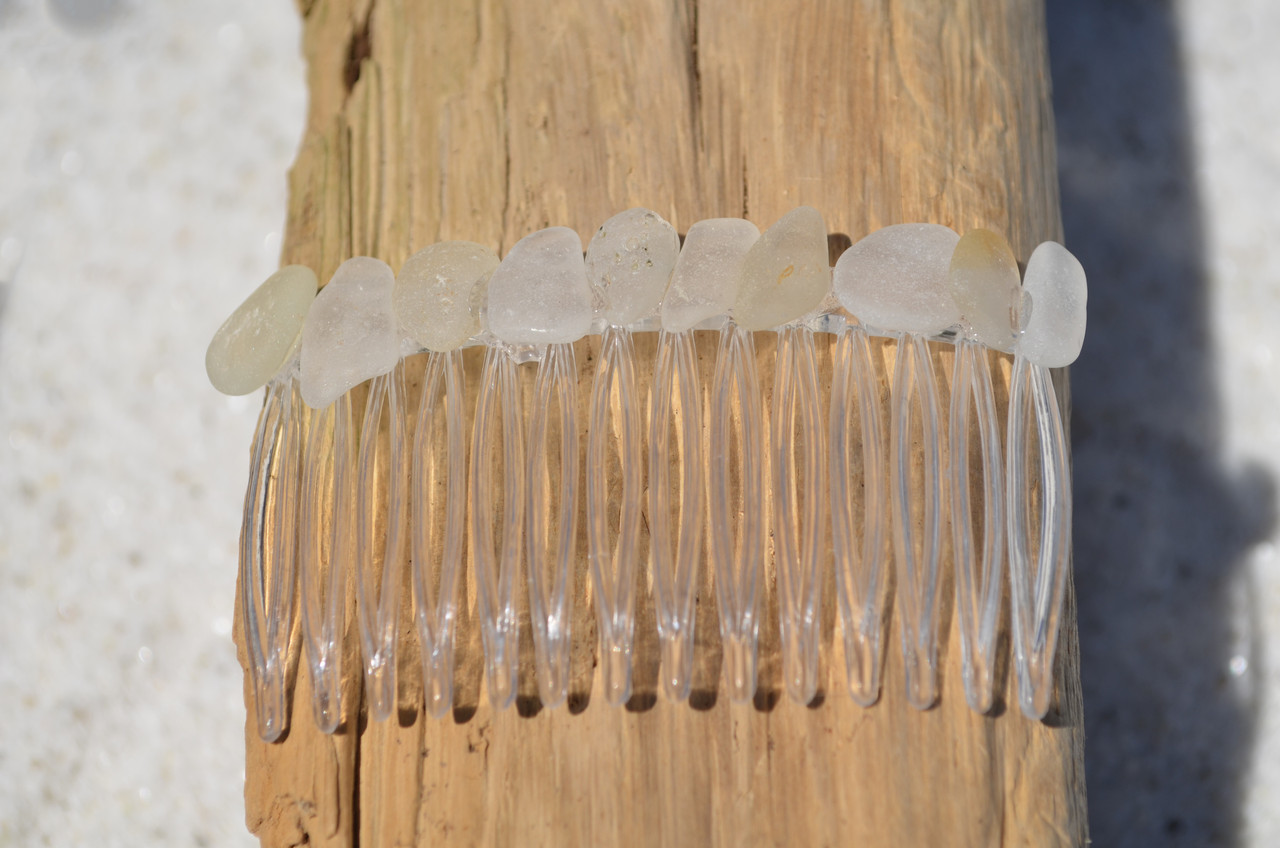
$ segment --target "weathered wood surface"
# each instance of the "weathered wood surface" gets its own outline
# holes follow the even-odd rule
[[[293,171],[284,261],[311,264],[324,280],[349,255],[372,254],[397,267],[412,251],[443,238],[470,238],[505,252],[519,237],[545,225],[569,225],[587,239],[608,215],[638,204],[658,210],[682,232],[702,217],[746,216],[764,228],[797,204],[816,206],[832,231],[855,239],[885,224],[920,220],[1006,233],[1023,262],[1038,241],[1061,236],[1041,5],[1017,0],[830,0],[824,3],[735,0],[528,3],[520,0],[302,0],[311,103],[305,138]],[[637,696],[628,709],[613,709],[591,693],[594,628],[581,569],[574,622],[578,635],[570,709],[538,710],[532,687],[523,685],[519,708],[494,713],[483,699],[477,637],[461,645],[458,708],[444,721],[423,717],[416,660],[405,651],[399,720],[369,725],[358,717],[359,668],[353,657],[346,667],[350,721],[333,737],[314,730],[304,663],[298,673],[288,737],[268,746],[247,726],[247,824],[265,845],[609,844],[808,845],[1049,845],[1085,843],[1083,732],[1073,594],[1069,591],[1059,652],[1056,701],[1045,723],[1019,715],[1005,655],[996,715],[976,716],[964,704],[955,616],[945,604],[939,704],[922,713],[906,705],[896,623],[890,627],[881,701],[864,710],[846,696],[839,636],[826,624],[820,701],[802,708],[781,695],[773,620],[763,626],[762,696],[742,707],[717,694],[713,598],[699,600],[699,670],[692,707],[656,696],[656,635],[638,636]],[[596,341],[583,341],[577,352],[586,380]],[[835,611],[829,581],[823,607],[828,623]],[[950,357],[938,355],[944,389]],[[892,345],[883,345],[882,362],[892,368]],[[701,343],[705,368],[715,347]],[[653,619],[641,606],[642,634]]]

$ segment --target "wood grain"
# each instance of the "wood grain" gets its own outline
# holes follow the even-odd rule
[[[745,216],[765,227],[800,203],[820,209],[831,232],[855,239],[889,223],[921,221],[1004,232],[1023,262],[1039,240],[1061,237],[1042,7],[1022,0],[773,0],[598,0],[594,2],[495,0],[317,0],[301,3],[311,102],[306,133],[290,177],[290,212],[283,261],[311,264],[325,280],[345,257],[369,253],[397,267],[414,250],[447,237],[480,241],[503,253],[521,236],[546,225],[571,225],[586,240],[610,214],[640,204],[655,209],[682,231],[704,217]],[[995,715],[975,716],[964,703],[955,617],[945,610],[939,705],[922,713],[906,704],[896,625],[891,626],[881,702],[863,710],[845,695],[839,636],[825,629],[820,701],[804,708],[778,696],[775,625],[765,625],[761,696],[746,706],[716,695],[714,609],[706,592],[698,604],[700,663],[693,706],[656,698],[655,637],[640,637],[636,700],[622,710],[591,694],[594,627],[582,578],[575,604],[575,676],[569,709],[540,710],[527,685],[516,709],[492,712],[482,694],[475,637],[460,646],[458,709],[443,721],[424,717],[415,662],[402,658],[400,716],[367,725],[357,711],[335,736],[318,734],[311,719],[307,673],[298,673],[287,737],[268,746],[247,726],[246,823],[265,845],[906,845],[1077,845],[1086,843],[1082,714],[1073,593],[1068,589],[1054,706],[1044,723],[1020,716],[1006,667]],[[598,339],[578,343],[579,368],[588,383]],[[359,668],[352,656],[346,666],[348,702],[359,705]],[[767,334],[761,334],[762,380],[769,385]],[[893,345],[884,344],[881,367],[892,369]],[[473,393],[479,366],[472,355],[467,367]],[[715,343],[698,344],[705,368]],[[937,353],[941,375],[951,360]]]

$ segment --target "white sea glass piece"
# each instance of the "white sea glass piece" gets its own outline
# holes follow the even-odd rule
[[[996,233],[986,229],[975,229],[965,233],[956,244],[949,270],[952,293],[968,338],[1004,352],[1012,351],[1019,321],[1021,294],[1017,261],[1007,241]]]
[[[316,297],[303,326],[300,360],[300,386],[303,400],[314,409],[323,409],[359,383],[390,371],[399,359],[399,346],[392,300],[396,276],[384,262],[370,257],[355,257],[343,263]]]
[[[595,233],[586,249],[587,279],[603,304],[603,315],[610,324],[625,326],[653,315],[660,305],[679,253],[679,238],[674,227],[653,211],[642,208],[633,208],[612,217]]]
[[[1024,278],[1024,289],[1030,300],[1030,315],[1019,341],[1020,351],[1031,363],[1049,368],[1064,367],[1075,361],[1082,347],[1086,325],[1087,286],[1085,273],[1079,261],[1063,246],[1055,242],[1044,242],[1038,246],[1029,259]]]
[[[487,300],[487,318],[490,331],[502,341],[518,344],[571,343],[589,332],[592,316],[592,294],[587,279],[580,238],[574,230],[564,227],[553,227],[538,231],[518,241],[490,277]]]
[[[210,380],[216,389],[228,395],[244,395],[259,389],[275,376],[292,353],[309,308],[316,296],[318,282],[315,273],[307,267],[292,264],[275,272],[252,293],[227,319],[213,336],[206,353],[206,369]]]
[[[399,330],[402,335],[430,351],[444,352],[458,348],[481,330],[480,311],[488,278],[499,265],[498,256],[487,246],[465,241],[445,241],[427,247],[406,260],[397,276],[393,299]]]
[[[960,315],[951,292],[948,277],[950,264],[959,236],[947,227],[933,224],[898,224],[875,231],[847,249],[838,260],[833,273],[833,290],[840,303],[863,323],[878,329],[931,335],[958,323]]]
[[[830,271],[825,224],[820,213],[812,207],[801,206],[784,215],[758,239],[748,252],[743,263],[741,284],[733,308],[734,322],[748,330],[764,330],[784,325],[814,310],[830,290]]]
[[[734,303],[738,293],[743,262],[749,250],[760,236],[758,228],[748,220],[732,218],[701,220],[690,227],[679,255],[661,309],[662,325],[668,332],[677,333],[687,331],[706,319],[727,313]]]

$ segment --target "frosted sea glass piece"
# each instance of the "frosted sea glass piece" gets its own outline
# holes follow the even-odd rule
[[[784,215],[758,239],[748,252],[743,263],[741,284],[732,310],[735,323],[747,330],[764,330],[784,325],[814,310],[830,290],[830,271],[825,224],[820,213],[811,207],[801,206]]]
[[[518,241],[489,278],[487,315],[489,330],[502,341],[518,344],[547,344],[572,342],[589,333],[592,316],[592,293],[588,283],[580,238],[574,230],[564,227],[553,227],[538,231]]]
[[[929,335],[940,332],[959,322],[960,314],[950,289],[949,267],[959,236],[948,227],[932,224],[897,224],[874,232],[853,245],[840,256],[833,273],[833,290],[840,303],[863,323],[879,329]]]
[[[1086,325],[1087,284],[1084,270],[1078,260],[1063,246],[1055,242],[1044,242],[1038,246],[1029,259],[1024,278],[1024,289],[1030,299],[1030,315],[1019,341],[1020,351],[1031,363],[1049,368],[1064,367],[1075,361],[1082,347]]]
[[[987,229],[975,229],[965,233],[956,244],[949,270],[952,293],[968,338],[1004,352],[1011,352],[1015,341],[1021,298],[1019,271],[1016,259],[1007,241],[1001,236]]]
[[[430,351],[444,352],[458,348],[481,330],[480,311],[488,278],[499,265],[498,256],[487,246],[465,241],[445,241],[427,247],[406,260],[396,278],[393,301],[400,334]]]
[[[317,296],[303,326],[300,360],[302,399],[314,409],[323,409],[359,383],[390,371],[399,359],[399,345],[392,299],[396,276],[384,262],[370,257],[355,257],[344,262]]]
[[[210,380],[216,389],[228,395],[244,395],[259,389],[278,373],[293,351],[308,311],[316,295],[318,283],[315,273],[307,267],[290,264],[270,276],[231,314],[213,336],[206,353],[206,369]]]
[[[654,314],[660,305],[679,253],[679,239],[674,227],[653,211],[642,208],[633,208],[611,217],[593,236],[586,250],[587,278],[603,304],[603,315],[610,324],[626,326]]]
[[[738,293],[743,262],[749,250],[760,236],[758,228],[748,220],[732,218],[701,220],[690,227],[679,255],[661,309],[662,327],[669,332],[676,333],[687,331],[706,319],[727,313],[734,303]]]

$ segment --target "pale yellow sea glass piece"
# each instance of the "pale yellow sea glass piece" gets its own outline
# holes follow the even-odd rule
[[[1003,237],[988,229],[974,229],[965,233],[957,243],[951,260],[949,274],[952,294],[961,314],[961,322],[969,339],[1004,352],[1012,351],[1019,322],[1021,294],[1019,269],[1012,249]]]
[[[291,265],[280,269],[259,286],[230,316],[213,336],[206,353],[206,370],[213,387],[228,395],[245,395],[260,388],[276,375],[295,350],[307,312],[316,295],[318,283],[315,273],[305,266]]]
[[[811,207],[799,207],[786,214],[764,233],[748,252],[742,267],[742,280],[732,312],[735,323],[747,330],[766,330],[786,324],[816,309],[829,291],[831,278],[825,224],[820,213]]]

